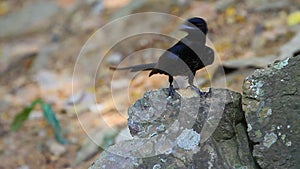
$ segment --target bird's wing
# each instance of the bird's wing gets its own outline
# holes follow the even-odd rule
[[[186,65],[181,58],[188,49],[189,51],[188,47],[181,42],[180,41],[166,51],[159,59],[155,67],[155,69],[162,70],[160,71],[155,70],[155,71],[150,74],[161,73],[173,75],[177,75],[181,70],[185,70]]]
[[[164,65],[168,65],[168,63],[172,62],[176,62],[180,60],[180,56],[184,54],[183,53],[185,50],[186,52],[187,46],[183,44],[183,43],[179,41],[175,45],[170,48],[159,58],[157,66],[160,67],[158,66]]]
[[[207,57],[205,64],[204,62],[205,66],[212,64],[214,61],[215,55],[214,54],[214,50],[211,48],[207,46],[206,46],[205,50],[205,54],[207,55],[206,59]]]
[[[167,53],[172,53],[176,55],[177,56],[176,59],[179,59],[180,56],[183,55],[184,52],[188,50],[190,50],[188,46],[187,46],[182,42],[180,41],[178,42],[173,46],[167,50],[169,52]],[[170,58],[175,59],[174,56],[170,55],[172,56],[169,56]]]

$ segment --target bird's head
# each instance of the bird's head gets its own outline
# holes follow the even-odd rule
[[[188,33],[189,33],[201,30],[204,34],[205,35],[206,35],[208,30],[207,28],[207,24],[205,20],[201,18],[195,17],[189,19],[179,27],[179,30],[184,31]]]

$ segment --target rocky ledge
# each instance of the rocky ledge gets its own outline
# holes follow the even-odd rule
[[[289,169],[293,168],[297,169],[300,168],[300,87],[300,55],[277,62],[265,69],[255,71],[254,74],[245,79],[243,91],[243,110],[244,110],[247,123],[247,129],[249,138],[254,145],[253,150],[253,156],[261,168],[271,169],[276,168]]]
[[[200,168],[239,168],[243,169],[278,168],[300,168],[300,137],[299,133],[300,99],[299,93],[300,79],[300,56],[296,56],[274,64],[265,69],[258,70],[251,76],[245,79],[243,95],[224,89],[213,89],[210,95],[206,97],[201,97],[189,90],[179,90],[173,98],[167,97],[167,90],[163,89],[146,92],[143,97],[134,103],[128,110],[128,126],[134,139],[121,142],[110,147],[102,153],[98,159],[90,166],[91,169],[102,168],[151,168],[155,169],[164,168],[189,168],[193,169]]]

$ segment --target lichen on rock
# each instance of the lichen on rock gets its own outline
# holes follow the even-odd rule
[[[230,168],[265,169],[282,168],[300,168],[299,152],[300,148],[300,125],[299,121],[300,99],[299,93],[300,89],[300,55],[274,64],[265,69],[257,70],[252,75],[245,79],[243,97],[238,93],[223,89],[212,89],[212,93],[207,97],[200,97],[196,95],[190,95],[184,90],[177,91],[174,97],[168,97],[168,89],[155,90],[146,92],[143,97],[134,103],[128,110],[128,126],[134,139],[120,142],[108,148],[89,168],[167,168],[173,169],[182,168],[216,168],[225,169]]]
[[[300,136],[296,133],[300,133],[299,113],[300,107],[300,55],[281,61],[277,61],[272,65],[267,68],[255,71],[254,74],[246,78],[243,88],[243,107],[248,127],[247,131],[250,139],[254,144],[253,151],[253,155],[257,162],[261,168],[300,168],[300,162],[299,158],[300,152]],[[291,130],[291,125],[294,128]]]
[[[168,89],[160,89],[146,92],[143,97],[135,102],[128,110],[128,126],[135,139],[121,142],[107,149],[106,153],[102,153],[98,161],[95,162],[92,168],[105,164],[107,166],[120,168],[116,159],[114,164],[109,159],[113,158],[115,153],[118,157],[123,156],[122,164],[127,168],[225,168],[233,168],[239,166],[244,166],[250,168],[255,168],[255,163],[252,157],[247,137],[243,112],[241,108],[241,94],[224,89],[212,89],[212,93],[207,97],[199,97],[197,94],[188,96],[180,93],[190,93],[182,90],[175,94],[174,98],[168,98]],[[130,164],[131,161],[136,165]]]

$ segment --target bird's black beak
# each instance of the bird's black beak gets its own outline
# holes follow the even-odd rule
[[[179,30],[184,31],[198,30],[198,28],[197,27],[184,24],[182,24],[179,28]]]

